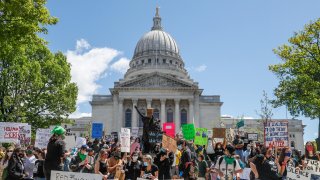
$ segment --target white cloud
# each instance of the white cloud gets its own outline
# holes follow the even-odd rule
[[[68,50],[66,54],[68,62],[71,64],[71,69],[72,81],[77,83],[78,87],[78,95],[77,104],[89,101],[91,98],[92,94],[96,93],[98,88],[101,87],[96,82],[105,72],[109,68],[110,64],[114,58],[120,54],[120,52],[114,49],[106,47],[98,48],[91,48],[90,44],[86,40],[82,39],[77,41],[75,50]]]
[[[74,118],[87,117],[91,117],[92,115],[92,113],[84,112],[80,112],[80,110],[79,106],[78,106],[76,111],[74,113],[70,114],[69,118]]]
[[[200,72],[202,72],[206,70],[207,66],[203,64],[204,65],[201,65],[197,67],[195,67],[195,71]]]
[[[115,71],[119,72],[123,74],[126,72],[129,67],[129,64],[130,60],[126,58],[122,58],[120,59],[116,62],[111,65],[111,69]]]

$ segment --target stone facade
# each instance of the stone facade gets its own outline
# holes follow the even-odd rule
[[[121,127],[142,127],[139,117],[134,107],[137,106],[142,112],[146,112],[146,108],[154,108],[154,116],[160,119],[162,123],[169,122],[174,122],[176,125],[176,133],[180,131],[181,124],[194,122],[197,127],[205,127],[210,128],[215,127],[221,116],[221,109],[222,103],[219,95],[210,96],[202,95],[203,90],[199,88],[198,83],[191,79],[187,71],[184,67],[185,65],[180,55],[178,46],[174,39],[167,33],[163,29],[161,25],[161,18],[157,7],[157,11],[153,21],[153,27],[138,42],[135,49],[133,57],[129,65],[130,66],[123,78],[114,83],[114,87],[110,89],[110,95],[93,95],[91,103],[92,109],[92,120],[103,122],[107,134],[115,131],[119,131]]]

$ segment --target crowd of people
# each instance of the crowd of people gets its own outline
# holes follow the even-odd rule
[[[265,147],[257,143],[244,143],[240,137],[236,136],[234,142],[215,142],[209,137],[208,145],[204,146],[195,145],[193,141],[189,141],[176,137],[177,149],[175,152],[169,150],[162,147],[161,143],[155,145],[149,153],[143,153],[143,144],[139,138],[131,138],[131,143],[132,151],[128,153],[121,152],[121,146],[117,138],[111,139],[95,139],[91,141],[87,137],[87,143],[78,148],[66,150],[64,138],[65,130],[59,126],[53,130],[53,134],[49,141],[47,148],[41,149],[31,146],[24,148],[19,147],[18,145],[9,147],[0,151],[0,170],[2,179],[7,180],[33,179],[36,180],[49,180],[51,170],[101,174],[101,180],[112,179],[122,179],[135,180],[139,178],[146,179],[169,179],[230,180],[273,180],[286,179],[287,173],[287,164],[290,163],[296,168],[302,169],[305,168],[305,159],[319,160],[319,154],[316,153],[315,145],[311,142],[307,142],[305,146],[305,153],[288,147],[281,148],[271,147]]]

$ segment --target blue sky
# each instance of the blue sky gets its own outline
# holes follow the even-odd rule
[[[280,59],[273,54],[273,49],[287,42],[288,38],[292,36],[294,31],[300,31],[305,24],[320,17],[320,1],[277,0],[261,1],[254,0],[240,1],[214,1],[210,0],[196,1],[159,1],[148,0],[134,1],[108,1],[50,0],[47,5],[52,15],[61,19],[57,25],[49,27],[49,34],[43,37],[49,42],[49,48],[53,51],[61,51],[65,53],[73,67],[72,74],[74,80],[80,85],[80,92],[78,100],[78,109],[74,116],[87,115],[91,114],[91,107],[88,102],[92,94],[109,94],[109,88],[113,87],[113,83],[122,77],[126,67],[133,54],[136,43],[142,35],[150,30],[156,6],[160,6],[160,13],[164,30],[171,34],[178,43],[182,57],[192,78],[199,82],[200,88],[204,89],[204,95],[220,95],[223,102],[222,113],[236,117],[242,115],[250,117],[258,117],[256,111],[260,109],[260,101],[264,89],[272,99],[272,91],[277,85],[279,80],[267,69],[270,64],[280,63]],[[306,126],[304,139],[309,140],[317,137],[318,120],[310,120],[306,118],[300,117]],[[274,118],[286,118],[286,108],[273,109]]]

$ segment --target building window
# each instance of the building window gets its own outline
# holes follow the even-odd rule
[[[143,123],[142,118],[139,114],[139,127],[143,127]],[[141,115],[146,115],[146,113],[145,109],[140,109],[140,112],[143,114]]]
[[[293,134],[292,137],[295,138],[295,134]]]
[[[141,64],[144,64],[144,60],[143,61],[142,59]]]
[[[132,113],[131,109],[127,109],[125,112],[125,127],[131,127],[132,125]]]
[[[290,144],[291,146],[292,147],[294,148],[295,146],[295,142],[293,141],[292,140]]]
[[[187,110],[183,109],[181,111],[181,127],[183,124],[187,124]]]
[[[163,59],[163,63],[165,64],[166,63],[166,59]]]
[[[290,133],[289,137],[291,138],[292,136]]]
[[[160,115],[159,117],[160,113],[158,109],[154,109],[154,110],[153,114],[154,118],[159,119]]]
[[[156,61],[157,65],[159,63],[159,59],[157,57]]]
[[[168,61],[171,63],[169,64],[172,64],[172,60]]]
[[[173,110],[171,108],[167,110],[167,122],[173,122]]]
[[[151,63],[151,59],[148,59],[148,63]]]

